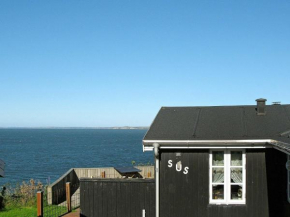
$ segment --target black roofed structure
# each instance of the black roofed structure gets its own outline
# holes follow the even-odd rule
[[[153,142],[157,142],[164,143],[168,140],[176,141],[175,145],[178,141],[182,141],[180,144],[187,144],[183,141],[194,141],[196,145],[200,140],[200,144],[207,144],[202,140],[211,140],[215,142],[227,140],[240,140],[241,142],[249,143],[244,140],[250,140],[249,142],[254,144],[260,140],[263,140],[270,144],[279,146],[280,145],[286,148],[290,155],[290,105],[268,105],[265,110],[265,115],[258,115],[257,106],[224,106],[202,107],[162,107],[144,138],[143,142],[145,150],[147,148],[152,149]],[[285,147],[289,144],[289,150]]]
[[[115,167],[115,171],[116,169],[119,173],[123,174],[128,173],[137,173],[142,171],[134,167]]]
[[[133,178],[140,177],[141,179],[141,175],[138,173],[142,171],[137,168],[133,167],[115,167],[114,169],[118,171],[118,174],[119,172],[122,176],[126,177],[130,177]]]
[[[256,105],[196,107],[162,107],[153,122],[143,140],[143,151],[154,151],[156,162],[156,217],[168,217],[172,216],[213,217],[244,217],[248,216],[259,217],[283,217],[290,216],[290,117],[290,105],[281,105],[277,103],[273,105],[266,105],[266,99],[256,99]]]
[[[0,177],[4,177],[4,173],[5,163],[4,161],[0,159]]]

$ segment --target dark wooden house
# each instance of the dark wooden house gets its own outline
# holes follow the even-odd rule
[[[179,107],[162,107],[144,138],[143,151],[154,151],[156,162],[155,182],[156,198],[156,217],[266,217],[290,217],[290,174],[286,168],[290,168],[290,162],[288,156],[290,152],[290,105],[266,105],[266,99],[258,99],[256,105],[252,106]]]

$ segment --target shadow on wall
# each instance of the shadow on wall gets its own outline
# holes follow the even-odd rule
[[[66,173],[59,179],[55,182],[56,184],[49,186],[47,190],[47,198],[48,204],[57,205],[65,201],[66,201],[66,183],[69,182],[71,183],[71,194],[73,195],[79,187],[79,179],[74,169],[71,169]]]
[[[267,177],[268,193],[269,215],[271,217],[290,217],[290,205],[287,198],[287,171],[285,166],[287,161],[287,155],[275,149],[266,149],[266,159]]]

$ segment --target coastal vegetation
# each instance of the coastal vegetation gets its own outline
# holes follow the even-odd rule
[[[23,181],[21,184],[17,184],[15,187],[10,184],[3,185],[0,196],[0,217],[13,217],[25,217],[36,216],[37,209],[36,206],[36,192],[45,189],[45,187],[40,181],[37,182],[33,179],[27,182]]]
[[[134,160],[131,161],[132,166],[154,166],[154,162],[153,164],[151,161],[149,161],[146,163],[138,163]]]

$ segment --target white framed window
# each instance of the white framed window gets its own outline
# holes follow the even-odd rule
[[[246,200],[246,167],[245,169],[246,161],[246,155],[244,150],[236,149],[238,150],[210,150],[210,169],[209,173],[210,179],[210,184],[209,188],[210,190],[209,194],[210,198],[210,204],[245,204]]]

